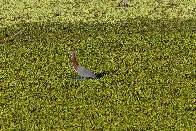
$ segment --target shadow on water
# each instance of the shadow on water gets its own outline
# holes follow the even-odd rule
[[[48,40],[57,41],[61,43],[68,43],[71,48],[73,45],[73,43],[77,43],[81,41],[81,40],[85,40],[88,37],[92,37],[92,36],[96,37],[101,35],[99,34],[103,34],[103,37],[107,38],[108,36],[110,39],[111,34],[129,34],[140,33],[142,34],[146,32],[150,33],[157,32],[161,33],[166,32],[177,32],[175,31],[182,32],[187,31],[194,32],[195,30],[195,19],[182,20],[176,19],[170,20],[164,19],[156,20],[140,17],[137,18],[130,18],[124,21],[119,21],[115,23],[97,22],[93,22],[87,23],[83,22],[71,23],[49,22],[41,23],[43,22],[34,22],[30,23],[26,22],[16,24],[16,26],[8,26],[0,30],[0,43],[16,43],[13,41],[27,42],[44,41],[48,42]]]

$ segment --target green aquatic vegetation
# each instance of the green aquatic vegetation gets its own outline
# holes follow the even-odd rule
[[[48,19],[48,21],[33,19],[18,22],[10,21],[9,17],[15,16],[6,17],[4,12],[3,14],[7,19],[0,19],[4,25],[0,30],[0,129],[3,130],[190,130],[195,129],[195,124],[196,78],[196,48],[195,19],[189,17],[189,19],[168,19],[170,18],[153,19],[138,16],[133,18],[109,20],[99,19],[92,21],[81,20],[73,22],[54,19]],[[74,71],[72,67],[70,57],[65,51],[75,50],[79,63],[91,70],[102,78],[96,80],[92,79],[81,81],[74,80],[79,76]],[[68,6],[79,6],[72,10],[73,15],[76,10],[83,9],[87,16],[91,18],[96,9],[87,7],[83,8],[79,5],[86,4],[81,1],[73,3],[71,0],[63,3],[68,3]],[[115,8],[115,10],[121,11],[128,15],[131,12],[126,12],[127,8]],[[42,3],[44,7],[50,8],[47,4],[57,5],[53,0],[48,3]],[[100,8],[105,8],[110,5],[116,5],[113,1]],[[163,9],[162,3],[158,3],[157,10]],[[104,11],[112,17],[110,10],[102,10]],[[74,21],[75,17],[71,16],[65,17]],[[91,1],[96,5],[101,5],[100,2]],[[26,3],[27,7],[31,7],[30,3]],[[10,10],[12,8],[10,0]],[[58,17],[63,17],[61,13]],[[18,10],[19,14],[22,10]]]

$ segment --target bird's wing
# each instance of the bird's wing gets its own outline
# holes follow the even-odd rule
[[[86,77],[97,78],[96,75],[95,75],[89,70],[81,66],[79,66],[77,71],[80,76],[82,77]]]

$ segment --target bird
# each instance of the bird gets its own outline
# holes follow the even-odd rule
[[[68,53],[72,55],[71,59],[74,70],[83,78],[85,79],[92,78],[97,79],[97,76],[94,74],[89,70],[84,67],[79,65],[77,61],[75,56],[75,52],[73,51],[69,51]]]

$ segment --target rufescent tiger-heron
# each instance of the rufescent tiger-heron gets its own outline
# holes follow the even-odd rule
[[[85,79],[92,78],[97,79],[97,76],[91,72],[91,71],[87,69],[82,66],[79,65],[77,61],[75,56],[75,52],[73,51],[69,51],[68,53],[72,55],[72,59],[71,57],[73,67],[78,74],[83,78]]]

